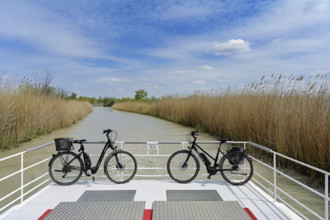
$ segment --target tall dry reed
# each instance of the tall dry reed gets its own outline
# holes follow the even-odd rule
[[[205,92],[197,92],[193,95],[187,97],[173,96],[165,98],[151,104],[138,102],[120,103],[115,104],[112,108],[151,115],[175,122],[194,127],[218,136],[236,140],[249,140],[269,147],[281,153],[325,170],[330,170],[330,119],[329,110],[330,102],[328,77],[318,75],[314,78],[306,81],[303,76],[286,78],[282,76],[272,76],[269,80],[263,77],[259,82],[250,84],[243,88],[233,90]]]
[[[89,103],[70,100],[65,100],[56,96],[48,95],[37,93],[32,89],[16,90],[12,84],[0,80],[0,149],[8,149],[18,145],[18,143],[26,141],[43,134],[48,133],[56,129],[69,126],[82,118],[92,111],[92,108]]]

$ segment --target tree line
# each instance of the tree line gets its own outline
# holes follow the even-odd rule
[[[152,102],[158,100],[154,97],[148,98],[148,92],[142,89],[138,89],[140,90],[135,91],[135,95],[134,98],[126,97],[122,98],[108,97],[101,97],[101,96],[98,98],[93,97],[81,96],[78,99],[76,93],[71,93],[70,99],[77,99],[83,101],[87,101],[93,105],[101,105],[107,107],[111,107],[113,104],[123,102],[137,101],[146,102]]]

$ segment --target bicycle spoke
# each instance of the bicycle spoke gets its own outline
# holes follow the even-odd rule
[[[223,157],[220,162],[220,168],[222,177],[229,183],[235,185],[242,185],[249,181],[251,178],[253,174],[253,166],[250,158],[249,158],[243,153],[239,151],[237,152],[233,152]]]
[[[199,170],[199,164],[195,156],[191,155],[189,157],[189,151],[188,151],[182,150],[184,151],[179,151],[174,153],[169,159],[167,165],[167,169],[169,174],[171,178],[177,182],[182,183],[189,182],[193,180],[197,175]]]
[[[82,174],[82,163],[79,157],[77,159],[75,154],[71,152],[63,152],[53,158],[49,167],[49,172],[51,177],[53,181],[61,185],[67,185],[71,184],[75,182],[79,179]]]
[[[123,183],[127,182],[134,177],[134,176],[136,172],[137,166],[135,159],[130,153],[122,151],[121,151],[107,157],[106,161],[105,162],[105,172],[108,178],[112,181],[116,183]]]

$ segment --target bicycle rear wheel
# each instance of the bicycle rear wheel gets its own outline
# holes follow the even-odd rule
[[[198,160],[195,155],[191,153],[187,150],[182,150],[176,152],[172,154],[168,160],[167,165],[167,167],[168,173],[173,180],[179,183],[186,183],[190,182],[194,179],[195,179],[199,171],[200,167],[199,161]]]
[[[107,157],[104,163],[104,169],[105,173],[109,179],[113,182],[118,184],[125,183],[129,182],[135,175],[137,170],[137,164],[136,160],[132,154],[128,152],[124,151],[117,151],[107,156]]]
[[[253,165],[251,159],[245,154],[239,151],[236,151],[229,153],[224,156],[221,158],[219,166],[221,171],[220,172],[223,178],[229,183],[233,185],[242,185],[246,183],[252,178],[253,174]]]
[[[80,157],[76,154],[68,151],[69,152],[61,152],[54,156],[51,160],[49,164],[49,174],[52,180],[56,183],[60,185],[69,185],[75,183],[81,177],[83,170],[83,163]]]

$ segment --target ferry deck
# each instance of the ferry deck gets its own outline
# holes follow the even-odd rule
[[[49,157],[25,168],[23,161],[27,153],[55,144],[51,142],[0,160],[2,162],[9,158],[17,157],[21,159],[21,169],[5,177],[0,178],[0,182],[17,175],[21,175],[21,187],[1,198],[0,203],[16,193],[22,194],[10,203],[0,208],[0,219],[10,220],[23,219],[131,219],[155,220],[166,219],[276,219],[309,219],[293,207],[278,195],[276,191],[283,191],[276,183],[276,174],[286,175],[278,170],[275,162],[273,167],[274,179],[271,185],[275,188],[271,197],[267,191],[255,177],[260,176],[256,171],[251,181],[241,186],[234,186],[216,177],[211,180],[203,179],[198,179],[186,184],[179,184],[169,179],[157,180],[137,174],[130,182],[123,184],[115,184],[108,180],[103,180],[96,178],[95,182],[91,178],[81,180],[69,186],[61,186],[51,182],[47,172],[29,183],[23,181],[24,172],[39,165],[47,166]],[[303,185],[308,190],[321,197],[324,202],[325,211],[323,216],[311,210],[305,205],[296,200],[297,204],[305,208],[317,219],[328,219],[329,196],[327,192],[329,172],[312,168],[326,175],[325,191],[324,195],[298,182],[296,184]],[[238,142],[244,144],[244,149],[248,144],[271,153],[276,157],[283,156],[266,148],[250,142]],[[39,181],[43,181],[31,190],[25,190],[26,186]],[[146,144],[148,150],[155,147],[155,141],[150,144],[142,142],[138,144]],[[149,150],[146,155],[140,155],[134,154],[135,157],[150,157]],[[252,157],[254,163],[264,163]],[[132,143],[118,142],[121,146]],[[156,148],[161,144],[169,144],[158,142]],[[294,178],[286,177],[294,182]],[[161,156],[158,152],[155,156]],[[312,166],[306,165],[309,169]]]

